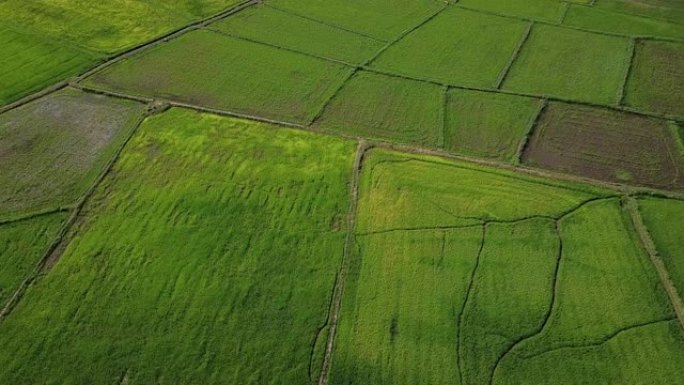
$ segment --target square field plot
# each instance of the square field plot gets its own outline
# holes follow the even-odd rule
[[[432,84],[362,71],[357,73],[348,81],[325,109],[320,119],[316,122],[316,126],[328,130],[354,135],[404,143],[410,143],[435,147],[439,145],[442,133],[442,111],[443,88]]]
[[[684,359],[683,331],[679,328],[667,297],[643,249],[634,240],[634,234],[617,197],[602,196],[607,192],[568,183],[551,184],[547,181],[498,170],[441,160],[374,150],[367,154],[361,177],[356,251],[352,256],[344,294],[331,371],[330,384],[498,384],[545,383],[550,369],[558,383],[619,383],[625,377],[636,383],[676,383],[684,371],[679,363]],[[619,351],[636,352],[626,361]]]
[[[0,105],[11,102],[69,76],[77,74],[98,61],[95,54],[79,49],[44,41],[35,36],[17,33],[0,27]]]
[[[343,1],[335,0],[271,0],[266,4],[285,11],[317,20],[337,27],[346,29],[388,41],[392,40],[406,30],[411,28],[435,12],[444,7],[444,2],[437,0],[347,0]]]
[[[527,19],[543,21],[554,23],[558,22],[561,18],[563,14],[565,6],[563,2],[556,0],[518,0],[514,1],[508,0],[460,0],[456,3],[462,7],[484,11],[499,14],[518,17]]]
[[[537,99],[504,94],[457,89],[449,90],[446,108],[445,135],[444,145],[445,149],[467,155],[491,158],[512,162],[517,161],[517,153],[521,142],[528,132],[541,105],[541,101]]]
[[[605,109],[558,103],[551,103],[545,110],[523,156],[523,162],[528,164],[612,182],[631,183],[667,189],[680,189],[684,187],[683,158],[677,148],[673,132],[666,121]]]
[[[304,52],[315,55],[353,63],[360,63],[370,58],[385,44],[381,41],[374,39],[320,22],[314,21],[309,18],[292,14],[275,8],[261,5],[248,8],[209,27],[235,36],[246,38]]]
[[[166,98],[203,106],[229,110],[240,113],[305,123],[312,119],[325,102],[348,76],[351,70],[347,67],[329,62],[208,31],[196,31],[156,47],[132,58],[120,62],[89,78],[87,83],[96,87],[160,98]]]
[[[658,41],[642,40],[637,42],[634,61],[626,89],[625,103],[631,106],[647,110],[684,117],[684,43],[678,43]]]
[[[528,39],[520,52],[503,84],[505,90],[557,97],[566,99],[610,105],[617,103],[622,85],[629,63],[630,56],[629,39],[609,36],[545,25],[535,25]]]
[[[6,215],[53,209],[75,203],[90,186],[141,116],[144,106],[138,103],[84,93],[75,90],[65,89],[0,115],[0,197],[0,220]]]
[[[113,169],[91,198],[64,254],[48,274],[32,285],[20,303],[0,326],[0,384],[45,384],[57,379],[63,384],[115,384],[125,375],[131,384],[154,384],[163,378],[179,384],[308,384],[310,363],[315,366],[328,333],[320,330],[326,323],[332,289],[344,249],[349,193],[356,143],[247,121],[174,109],[147,119],[126,147]]]
[[[455,7],[447,9],[436,17],[389,48],[376,60],[372,63],[373,67],[421,78],[427,78],[451,84],[488,87],[496,85],[499,76],[511,58],[527,27],[525,22],[502,17],[479,13]]]

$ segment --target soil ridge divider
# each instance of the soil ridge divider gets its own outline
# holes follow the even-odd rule
[[[70,241],[68,235],[72,229],[80,219],[80,214],[89,199],[103,180],[107,176],[118,159],[126,146],[138,130],[147,117],[152,115],[144,111],[130,129],[124,140],[118,148],[95,180],[88,189],[81,197],[73,209],[72,213],[62,226],[53,240],[47,247],[38,263],[28,277],[24,279],[12,296],[5,304],[0,313],[0,322],[2,322],[11,312],[23,297],[28,288],[43,275],[47,273],[58,261]]]
[[[500,90],[509,73],[514,63],[519,56],[525,44],[528,40],[530,36],[535,23],[536,22],[532,21],[528,23],[528,24],[515,48],[508,61],[504,67],[501,71],[496,81],[494,89]]]
[[[647,227],[644,223],[639,209],[638,202],[632,197],[626,197],[624,204],[625,208],[629,214],[634,228],[641,242],[641,245],[648,255],[654,267],[662,285],[670,301],[672,308],[681,327],[684,331],[684,303],[674,284],[671,279],[666,266],[658,253],[657,248],[653,240]]]
[[[548,99],[541,99],[538,107],[531,119],[527,129],[518,146],[513,163],[516,165],[519,165],[523,163],[524,154],[527,149],[531,139],[534,134],[538,124],[544,112],[548,105]]]
[[[625,105],[626,94],[627,84],[633,69],[636,53],[636,47],[638,43],[638,38],[632,38],[629,43],[628,52],[628,56],[626,60],[626,63],[622,81],[618,92],[617,99],[617,106],[621,106]]]
[[[32,212],[17,214],[13,214],[6,217],[0,219],[0,226],[13,223],[25,221],[40,217],[69,211],[74,209],[75,206],[71,205],[66,205],[52,208],[44,209]]]
[[[346,276],[349,268],[351,256],[356,240],[356,219],[358,206],[360,175],[362,170],[364,158],[367,152],[371,148],[366,141],[359,141],[353,166],[352,174],[349,188],[350,192],[350,201],[349,210],[347,216],[347,231],[341,264],[334,289],[333,299],[329,313],[328,326],[328,338],[326,343],[325,352],[318,381],[318,385],[327,385],[332,362],[336,334],[341,308]]]

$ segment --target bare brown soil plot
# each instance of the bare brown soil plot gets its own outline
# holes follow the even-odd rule
[[[678,152],[666,121],[633,114],[591,107],[559,103],[551,103],[543,114],[522,158],[523,163],[580,175],[596,179],[622,183],[631,183],[667,189],[681,189],[684,185],[682,181],[682,157]]]

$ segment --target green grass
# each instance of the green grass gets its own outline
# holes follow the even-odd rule
[[[0,27],[0,105],[9,103],[69,76],[75,75],[96,63],[98,59],[97,55],[83,50],[52,42],[45,41],[36,36],[22,34]]]
[[[216,29],[233,35],[304,52],[314,55],[355,63],[360,63],[370,58],[383,46],[382,42],[305,18],[262,5],[252,7],[242,11],[235,15],[215,24],[211,25],[211,29]]]
[[[471,294],[464,310],[459,338],[459,359],[461,363],[464,384],[488,384],[491,373],[499,357],[518,339],[535,331],[543,323],[551,302],[551,296],[559,246],[559,240],[554,228],[554,221],[546,219],[534,219],[510,224],[492,224],[487,227],[482,254],[474,279]]]
[[[0,310],[4,307],[5,303],[11,298],[15,290],[19,287],[23,280],[29,277],[43,256],[46,249],[55,236],[69,214],[63,213],[57,213],[4,224],[0,224]]]
[[[270,0],[267,4],[275,7],[312,18],[333,25],[372,36],[378,39],[391,40],[395,38],[405,31],[416,25],[444,6],[443,2],[436,0],[351,0],[341,1],[319,0]]]
[[[684,16],[684,3],[678,0],[601,0],[596,2],[595,7],[613,11],[617,13],[622,13],[678,23],[682,24]]]
[[[442,122],[441,114],[443,89],[436,85],[361,71],[356,73],[345,85],[326,108],[315,125],[324,129],[347,134],[380,139],[396,142],[407,143],[436,147],[440,139]]]
[[[667,269],[671,279],[681,296],[684,296],[684,237],[681,236],[681,230],[684,225],[684,202],[675,200],[670,200],[650,198],[639,199],[639,208],[645,224],[655,244],[660,257],[664,263]]]
[[[183,0],[179,1],[161,0],[144,1],[140,0],[115,0],[96,2],[85,0],[34,0],[30,1],[8,1],[0,2],[0,22],[39,35],[68,41],[77,45],[100,52],[111,53],[135,46],[188,24],[192,21],[238,4],[239,0]]]
[[[626,383],[631,384],[676,383],[684,373],[680,364],[684,358],[684,335],[674,319],[674,313],[652,265],[640,244],[628,217],[621,209],[618,200],[609,200],[586,205],[560,222],[560,232],[563,244],[559,273],[555,287],[556,296],[550,317],[539,332],[524,340],[503,357],[495,374],[494,384],[543,383],[550,372],[554,372],[554,383],[561,384],[596,383]]]
[[[464,7],[528,19],[544,21],[554,23],[559,21],[563,13],[564,6],[561,1],[551,0],[521,0],[517,1],[501,0],[459,0],[457,4]]]
[[[331,291],[344,246],[345,218],[349,205],[348,183],[351,173],[356,143],[257,123],[174,109],[146,121],[85,209],[85,214],[63,256],[53,269],[32,286],[0,328],[0,382],[16,384],[115,384],[125,377],[129,384],[175,383],[308,384],[309,355],[318,330],[326,319]]]
[[[680,39],[684,39],[684,24],[675,24],[653,19],[611,12],[591,7],[571,5],[563,23],[564,25],[598,31],[621,34],[631,36],[653,36]]]
[[[348,67],[226,36],[210,31],[196,31],[112,66],[88,79],[89,84],[118,91],[171,99],[216,108],[228,109],[236,112],[298,122],[308,122],[331,96],[351,71]]]
[[[684,43],[675,43],[660,41],[641,40],[637,42],[635,55],[630,76],[627,82],[625,104],[650,111],[676,115],[684,117]]]
[[[524,22],[496,16],[482,14],[459,8],[450,8],[385,51],[372,65],[379,68],[422,78],[427,78],[451,84],[474,86],[495,86],[500,73],[509,61],[524,33],[526,26]]]
[[[517,220],[533,214],[556,216],[598,195],[607,195],[606,191],[585,186],[551,181],[461,162],[447,162],[433,157],[418,157],[374,150],[364,165],[361,183],[362,196],[359,202],[359,214],[357,228],[361,233],[409,227],[414,228],[469,225],[480,223],[481,219],[508,220]]]
[[[0,201],[0,218],[13,214],[43,210],[73,204],[89,188],[142,113],[143,106],[136,103],[87,94],[69,88],[0,115]]]
[[[510,162],[515,161],[519,144],[527,132],[538,110],[540,101],[536,99],[496,93],[491,93],[458,89],[451,89],[449,93],[447,103],[445,135],[445,149],[467,155],[498,159]]]
[[[603,104],[615,104],[618,93],[623,81],[629,54],[629,39],[596,34],[546,25],[536,25],[514,64],[503,85],[505,90],[558,97],[566,99]]]

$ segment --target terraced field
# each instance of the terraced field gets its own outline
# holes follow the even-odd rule
[[[443,385],[563,384],[678,385],[684,377],[684,109],[684,6],[679,0],[456,0],[182,0],[118,0],[95,3],[78,0],[0,2],[0,384],[132,385],[136,384]]]

